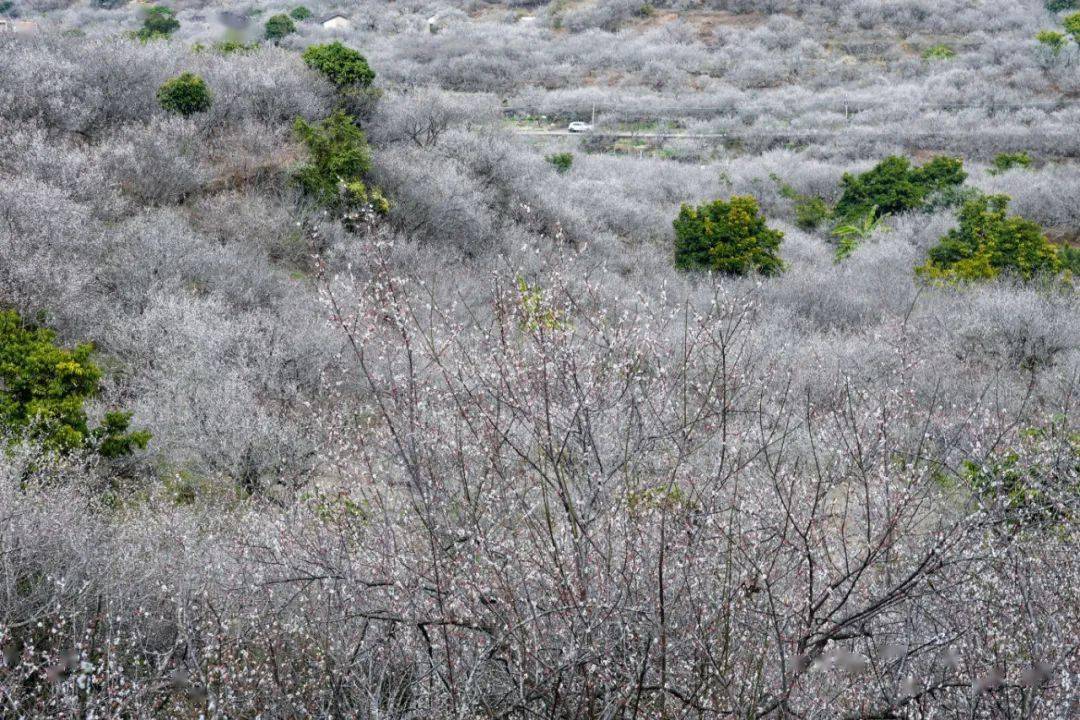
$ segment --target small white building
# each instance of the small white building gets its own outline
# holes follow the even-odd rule
[[[340,13],[336,13],[325,17],[321,20],[322,27],[326,29],[342,31],[347,30],[351,28],[351,20],[346,16]]]

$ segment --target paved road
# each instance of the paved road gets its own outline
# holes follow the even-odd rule
[[[595,130],[591,132],[571,132],[567,130],[543,130],[515,129],[516,134],[528,136],[570,136],[585,137],[591,135],[607,138],[625,138],[636,139],[663,138],[667,139],[674,138],[688,138],[695,139],[732,137],[731,133],[679,133],[675,132],[661,133]]]
[[[595,130],[590,132],[571,132],[567,130],[542,130],[522,128],[514,128],[513,133],[524,136],[547,137],[572,136],[585,138],[591,135],[606,138],[647,139],[733,139],[766,138],[798,140],[827,138],[850,132],[851,128],[841,128],[822,130],[760,131],[751,130],[714,133],[644,132]],[[1030,133],[1023,131],[1005,131],[996,133],[991,130],[969,131],[944,131],[903,132],[899,137],[904,139],[915,138],[960,137],[983,136],[990,135],[996,137],[1013,136],[1019,139],[1030,137]],[[1064,139],[1074,139],[1073,133],[1055,133],[1048,135],[1043,133],[1042,138],[1057,137]]]

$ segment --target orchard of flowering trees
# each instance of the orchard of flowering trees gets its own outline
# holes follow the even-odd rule
[[[1076,43],[1050,49],[1037,34],[1067,27],[1075,8],[1036,1],[850,3],[693,0],[542,2],[475,0],[236,7],[181,1],[154,6],[31,0],[0,9],[19,31],[0,34],[0,659],[0,718],[726,719],[1068,720],[1080,715],[1080,303]]]

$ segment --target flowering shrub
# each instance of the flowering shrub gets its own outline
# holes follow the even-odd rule
[[[891,236],[833,264],[826,232],[785,236],[785,279],[691,276],[671,268],[671,225],[679,200],[754,195],[769,219],[794,208],[764,177],[780,172],[802,196],[833,203],[839,175],[869,158],[934,148],[978,159],[1023,149],[1040,158],[1039,169],[978,178],[985,189],[1012,194],[1015,211],[1071,238],[1080,186],[1077,139],[1067,98],[1078,89],[1072,41],[1056,63],[1026,51],[1039,24],[1028,3],[904,0],[886,3],[660,2],[648,23],[633,20],[642,0],[554,3],[519,23],[478,3],[445,3],[443,32],[422,33],[431,3],[365,3],[350,38],[377,46],[392,89],[369,116],[284,49],[191,56],[189,42],[220,41],[213,4],[185,3],[184,43],[131,43],[114,37],[128,13],[86,12],[85,3],[17,2],[21,17],[49,8],[42,28],[79,24],[87,35],[44,32],[0,40],[12,72],[0,72],[0,302],[46,310],[66,336],[100,338],[103,362],[121,368],[105,389],[155,427],[154,463],[124,463],[148,479],[116,505],[102,489],[119,478],[94,452],[44,453],[31,442],[0,442],[0,716],[19,718],[261,718],[657,720],[847,718],[1072,720],[1080,675],[1080,597],[1075,448],[1063,441],[1077,424],[1080,298],[1068,288],[1000,281],[958,291],[913,282],[919,255],[950,226],[950,213],[890,215]],[[545,142],[516,137],[501,113],[588,118],[593,106],[609,128],[662,116],[658,134],[724,135],[724,139],[657,138],[657,153],[592,155],[558,177],[543,160]],[[369,174],[327,174],[328,213],[292,188],[292,163],[316,165],[291,130],[297,116],[318,134],[335,104],[343,104],[378,149]],[[204,122],[154,113],[157,84],[193,62],[218,97]],[[908,58],[911,41],[966,36],[963,61],[948,68]],[[393,190],[392,222],[370,222],[374,185]],[[836,218],[859,236],[872,232],[876,214]],[[704,5],[756,12],[717,21]],[[948,184],[919,209],[953,201]]]
[[[103,716],[121,696],[132,713],[244,717],[276,708],[299,717],[467,717],[520,714],[581,720],[619,715],[724,717],[749,707],[762,717],[898,717],[919,706],[962,717],[993,708],[1055,720],[1070,701],[1080,661],[1067,629],[1079,622],[1076,466],[1056,430],[1041,437],[1016,432],[1015,417],[925,395],[918,382],[925,360],[902,345],[881,378],[842,378],[805,393],[761,348],[764,313],[755,293],[719,291],[699,308],[655,297],[615,311],[593,285],[576,281],[573,255],[531,284],[495,277],[482,301],[463,308],[441,301],[434,286],[392,269],[392,246],[374,242],[361,248],[371,262],[354,277],[324,277],[324,300],[349,348],[353,371],[324,398],[337,466],[315,490],[286,505],[249,503],[210,520],[201,511],[145,508],[137,526],[119,527],[85,508],[77,483],[38,482],[35,477],[72,471],[5,456],[0,468],[0,544],[11,549],[0,568],[6,586],[21,587],[0,618],[4,702],[24,715],[55,716],[73,708]],[[969,469],[1013,453],[1015,467],[1053,469],[1058,480],[1041,485],[1039,507],[1056,507],[1053,533],[1012,532],[1017,506],[973,488]],[[1066,432],[1073,420],[1064,414],[1052,423]],[[182,542],[185,554],[159,552]]]

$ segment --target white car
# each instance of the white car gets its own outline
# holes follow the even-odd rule
[[[576,121],[570,123],[568,127],[569,132],[575,133],[588,132],[594,130],[593,125],[585,122]]]

